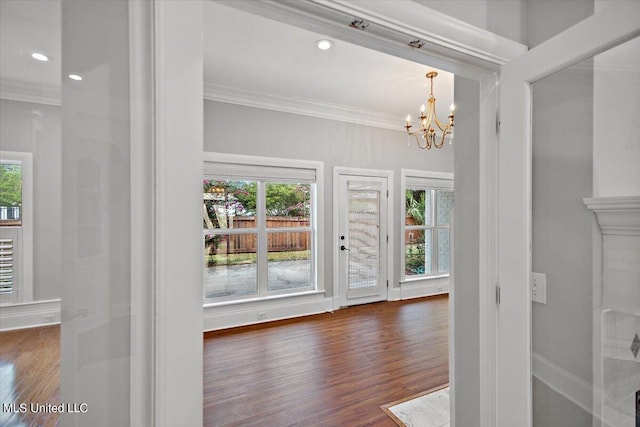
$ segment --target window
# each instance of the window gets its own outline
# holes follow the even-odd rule
[[[451,174],[435,173],[427,173],[415,171],[403,171],[403,188],[404,192],[403,217],[403,237],[404,254],[402,263],[404,267],[403,279],[407,280],[446,275],[449,275],[450,245],[449,239],[450,229],[450,212],[453,205],[453,183]]]
[[[0,303],[18,303],[32,300],[32,202],[32,154],[28,153],[1,151],[0,156]]]
[[[309,165],[305,161],[303,167],[292,167],[290,161],[279,161],[272,165],[264,164],[270,159],[259,159],[259,164],[250,162],[258,159],[233,156],[233,162],[205,161],[205,175],[203,181],[203,238],[205,275],[204,280],[204,300],[210,302],[286,295],[317,290],[316,214],[318,210],[316,192],[316,185],[318,164]]]

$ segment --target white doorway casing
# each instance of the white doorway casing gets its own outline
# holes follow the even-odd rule
[[[495,349],[490,338],[495,336],[495,324],[491,317],[495,310],[495,278],[496,252],[494,247],[496,231],[495,214],[497,205],[495,123],[495,74],[501,66],[525,51],[525,47],[484,30],[464,25],[466,31],[459,31],[461,22],[425,8],[417,8],[414,1],[397,0],[372,2],[356,1],[264,2],[229,2],[272,18],[295,23],[331,36],[407,59],[437,67],[480,82],[480,134],[471,143],[478,143],[480,155],[476,158],[480,168],[478,187],[481,195],[478,215],[487,227],[478,230],[480,239],[477,250],[481,267],[479,281],[479,311],[473,314],[456,312],[454,316],[467,322],[457,322],[451,333],[461,336],[472,335],[482,344],[479,358],[481,376],[479,382],[464,383],[477,391],[483,403],[470,408],[455,404],[456,410],[475,413],[482,408],[478,426],[492,426],[496,406],[495,389],[491,383],[492,373],[495,369]],[[193,285],[201,297],[199,275],[178,278],[180,272],[200,259],[201,249],[198,244],[201,230],[190,229],[178,238],[180,242],[187,241],[178,254],[166,253],[164,244],[170,240],[169,230],[179,230],[184,220],[166,214],[172,200],[197,200],[195,175],[176,175],[179,168],[169,168],[169,161],[174,153],[185,161],[192,161],[196,171],[195,158],[201,160],[202,144],[190,143],[199,137],[193,129],[202,129],[200,108],[193,103],[199,96],[202,101],[202,50],[196,33],[201,32],[201,2],[156,1],[156,68],[156,94],[159,98],[156,121],[159,138],[155,143],[159,150],[155,158],[158,220],[156,241],[155,280],[156,303],[153,316],[155,345],[154,364],[155,391],[154,402],[156,425],[171,425],[177,420],[190,420],[188,424],[201,424],[202,391],[201,387],[202,363],[183,364],[180,371],[167,369],[183,355],[189,356],[201,341],[201,331],[191,329],[202,317],[202,301],[193,295],[178,295],[169,285],[174,280]],[[369,31],[354,31],[341,23],[355,15],[368,19],[371,24]],[[421,50],[407,49],[406,40],[422,39],[430,42]],[[189,144],[179,144],[180,128],[189,138]],[[187,36],[174,37],[180,30],[189,29]],[[177,192],[181,189],[187,192],[182,196]],[[467,379],[455,377],[456,383]],[[186,72],[179,75],[178,66]]]
[[[498,152],[498,219],[499,223],[498,244],[498,276],[501,298],[498,316],[497,388],[498,392],[497,426],[532,426],[531,305],[530,291],[531,253],[531,88],[532,83],[635,37],[640,33],[640,2],[619,1],[602,10],[502,67],[500,86],[500,142]]]

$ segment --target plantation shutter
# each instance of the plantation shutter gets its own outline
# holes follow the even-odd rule
[[[14,230],[2,230],[0,237],[0,302],[4,303],[11,302],[15,302],[17,294],[16,292],[17,278],[17,255],[18,251],[17,232]]]

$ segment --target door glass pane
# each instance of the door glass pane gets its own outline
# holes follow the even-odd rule
[[[380,206],[380,192],[372,190],[348,190],[349,219],[349,242],[350,248],[348,269],[349,289],[358,289],[378,286],[379,268],[379,248],[380,238],[379,234]]]
[[[605,223],[588,208],[590,198],[605,200],[609,203],[640,195],[640,147],[638,143],[640,108],[640,39],[635,39],[534,83],[532,87],[533,182],[532,203],[532,271],[532,297],[533,425],[538,426],[562,425],[631,427],[639,425],[638,394],[640,383],[640,270],[636,267],[640,258],[640,234],[624,224],[615,225],[616,213],[628,208],[613,208]],[[627,214],[637,217],[637,210]]]
[[[304,287],[311,287],[313,283],[311,275],[312,274],[311,253],[311,232],[279,232],[275,233],[268,233],[268,291],[280,291],[295,290]]]
[[[204,239],[205,275],[204,282],[205,298],[215,298],[252,295],[257,293],[257,264],[256,249],[257,235],[253,233],[245,233],[241,234],[228,234],[206,235]]]

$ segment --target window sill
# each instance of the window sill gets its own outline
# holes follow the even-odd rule
[[[440,279],[449,279],[450,275],[448,274],[440,274],[442,275],[423,276],[408,278],[403,279],[405,280],[401,280],[398,282],[402,285],[418,284],[422,283],[426,281],[430,281]]]
[[[233,300],[214,302],[207,302],[203,303],[203,309],[211,308],[232,306],[241,305],[247,305],[280,300],[286,300],[299,298],[304,299],[310,296],[321,295],[325,294],[325,290],[312,290],[303,292],[286,294],[272,295],[261,297],[257,297]]]

